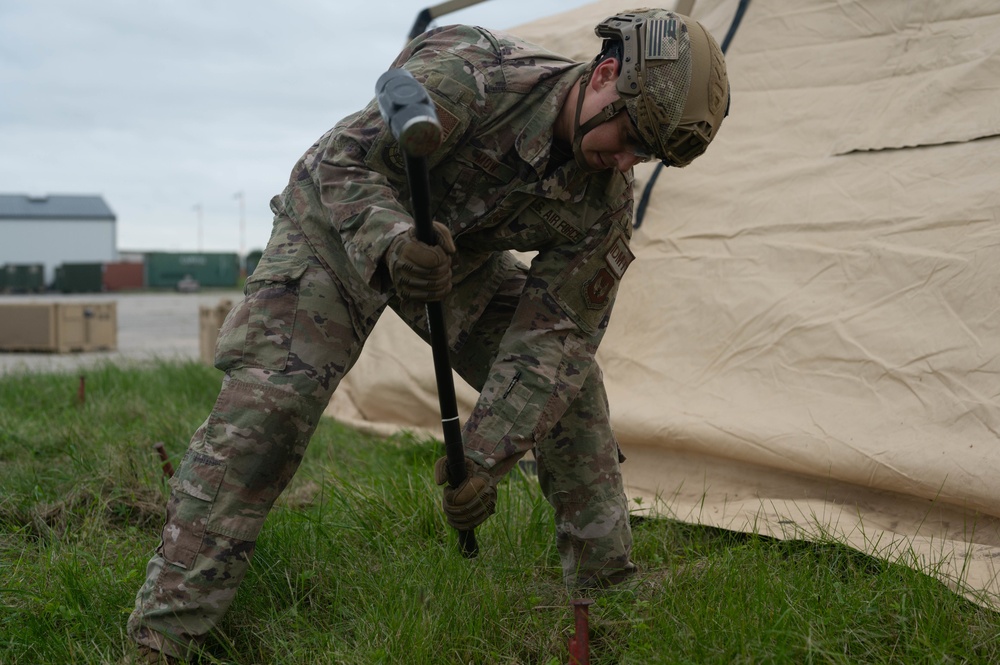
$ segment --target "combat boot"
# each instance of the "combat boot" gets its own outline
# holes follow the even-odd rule
[[[120,663],[120,665],[185,665],[186,661],[153,649],[145,645],[135,645]]]
[[[590,591],[610,589],[627,590],[634,589],[641,580],[637,566],[631,562],[627,562],[623,567],[606,571],[601,571],[582,577],[578,577],[574,588],[579,591]]]

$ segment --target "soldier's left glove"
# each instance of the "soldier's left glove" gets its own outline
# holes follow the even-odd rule
[[[428,245],[416,239],[415,227],[394,239],[387,250],[386,261],[392,281],[400,298],[426,302],[440,300],[451,290],[451,255],[455,253],[456,247],[450,232],[446,226],[438,222],[434,222],[433,227],[437,240],[437,245]]]
[[[443,492],[443,507],[449,525],[460,531],[473,530],[495,512],[497,493],[494,479],[485,469],[469,459],[465,459],[466,479],[455,488],[448,486],[447,457],[441,457],[434,465],[435,482],[439,485],[445,485]]]

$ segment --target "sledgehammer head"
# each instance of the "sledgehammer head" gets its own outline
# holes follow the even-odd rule
[[[433,102],[422,85],[406,69],[391,69],[380,76],[376,84],[376,96],[381,116],[388,126],[404,152],[411,157],[424,157],[431,154],[440,146],[442,133]]]

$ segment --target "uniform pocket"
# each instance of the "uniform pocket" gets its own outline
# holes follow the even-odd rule
[[[167,521],[162,534],[163,541],[161,554],[166,561],[186,569],[192,569],[196,557],[201,549],[212,508],[226,471],[225,463],[200,453],[188,451],[170,482],[171,493],[167,508]]]
[[[285,369],[291,345],[298,304],[300,280],[309,265],[303,260],[283,256],[271,257],[265,256],[247,281],[245,289],[246,296],[245,305],[247,309],[246,335],[243,351],[243,366],[281,371]]]
[[[518,370],[505,385],[503,390],[493,398],[488,414],[477,426],[476,435],[484,439],[498,444],[498,448],[503,445],[505,438],[509,436],[515,424],[527,422],[536,422],[538,408],[529,403],[534,392],[527,386],[521,383],[522,373]]]

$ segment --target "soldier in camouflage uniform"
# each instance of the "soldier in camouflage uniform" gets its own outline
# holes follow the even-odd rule
[[[716,133],[728,106],[729,92],[721,50],[698,22],[664,10],[642,10],[609,18],[596,27],[605,47],[592,64],[576,63],[503,33],[462,26],[443,27],[414,39],[395,61],[428,88],[443,129],[443,145],[428,158],[432,212],[440,244],[432,247],[416,241],[402,156],[374,101],[324,134],[294,166],[287,188],[271,201],[275,225],[266,251],[246,285],[246,299],[228,315],[219,336],[215,365],[226,373],[219,397],[172,478],[166,525],[128,623],[129,633],[151,660],[188,657],[227,610],[246,571],[265,517],[295,472],[330,397],[358,357],[380,314],[389,306],[419,335],[428,340],[424,302],[443,298],[452,367],[481,394],[463,432],[469,475],[461,486],[443,491],[448,522],[460,529],[474,528],[494,511],[497,481],[530,449],[535,453],[541,487],[555,510],[557,543],[567,586],[586,587],[617,582],[633,572],[628,511],[601,372],[595,360],[620,280],[634,257],[629,248],[633,200],[632,165],[653,157],[681,167],[703,152]],[[507,250],[537,251],[529,267],[518,262]],[[441,462],[435,470],[439,484],[447,479]]]

